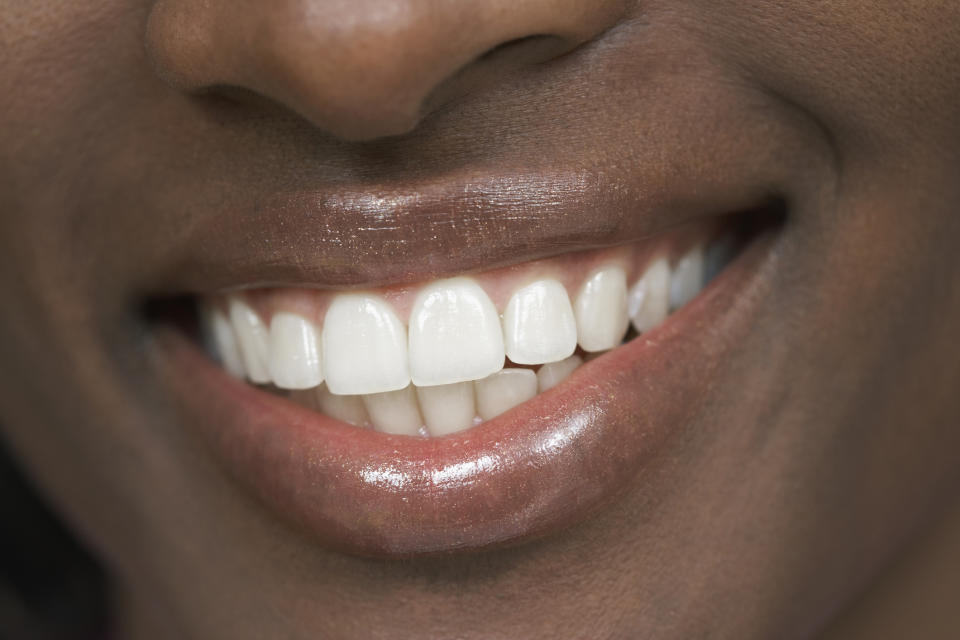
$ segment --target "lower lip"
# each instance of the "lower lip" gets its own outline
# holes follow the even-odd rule
[[[696,298],[659,328],[585,364],[560,385],[501,416],[465,432],[434,439],[396,436],[355,428],[229,377],[181,333],[161,331],[162,377],[191,424],[199,428],[214,457],[271,510],[305,530],[323,544],[344,552],[370,556],[408,556],[483,549],[544,536],[579,522],[630,488],[661,451],[666,437],[690,423],[705,388],[719,371],[725,355],[746,335],[761,297],[748,291],[762,283],[773,236],[759,237]]]

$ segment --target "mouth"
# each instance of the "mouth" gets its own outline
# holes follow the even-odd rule
[[[652,331],[696,296],[738,253],[749,232],[741,221],[691,225],[652,241],[528,262],[502,269],[396,287],[335,293],[301,288],[266,288],[202,297],[202,331],[207,352],[230,374],[298,404],[359,427],[397,435],[439,437],[473,428],[556,386],[588,360],[620,346],[634,336]]]
[[[329,546],[348,553],[372,556],[409,556],[485,549],[540,537],[583,520],[624,491],[656,453],[664,438],[685,423],[734,333],[747,331],[754,297],[750,296],[785,216],[785,204],[775,200],[726,214],[701,217],[638,241],[417,282],[332,290],[306,286],[236,286],[190,296],[188,314],[170,312],[176,305],[163,298],[147,304],[164,356],[161,369],[183,411],[196,422],[214,457],[265,505]]]

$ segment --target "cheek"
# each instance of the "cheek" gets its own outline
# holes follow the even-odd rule
[[[143,72],[142,33],[137,27],[145,17],[147,7],[140,8],[114,0],[101,0],[94,3],[70,4],[38,2],[14,9],[14,19],[0,23],[0,37],[4,41],[5,56],[0,65],[0,78],[8,98],[4,115],[8,123],[33,126],[18,128],[5,127],[1,135],[7,140],[16,141],[20,153],[28,153],[39,144],[76,140],[103,130],[102,121],[105,110],[122,106],[131,96],[130,69]],[[87,149],[95,145],[96,140],[87,140]],[[88,128],[96,121],[100,127]]]
[[[13,9],[13,20],[0,20],[0,41],[4,42],[4,55],[0,63],[0,92],[6,97],[1,112],[4,125],[0,130],[0,171],[4,176],[0,196],[5,212],[0,220],[0,248],[18,270],[17,277],[28,279],[33,298],[46,294],[51,301],[69,308],[78,283],[93,289],[93,295],[103,286],[91,286],[92,271],[97,268],[107,284],[118,273],[110,259],[118,253],[109,246],[116,241],[116,225],[107,223],[109,192],[115,189],[109,181],[117,160],[116,141],[130,137],[129,113],[142,107],[150,82],[143,59],[138,25],[146,8],[131,7],[122,2],[101,0],[94,3],[32,3]]]
[[[156,430],[147,429],[133,408],[149,386],[136,365],[119,377],[106,360],[124,352],[127,364],[137,359],[136,330],[125,301],[117,299],[115,284],[123,270],[116,262],[117,225],[104,222],[108,208],[88,205],[96,198],[110,198],[92,177],[108,168],[113,141],[129,135],[118,115],[131,110],[143,96],[144,72],[139,25],[146,10],[120,1],[87,3],[31,3],[5,9],[0,24],[4,53],[0,58],[0,95],[5,96],[0,111],[0,210],[0,254],[4,255],[0,282],[6,301],[0,317],[0,412],[6,439],[49,499],[85,537],[102,549],[122,549],[129,540],[139,503],[130,497],[150,483],[146,453],[157,445]]]
[[[777,3],[755,0],[748,2],[698,3],[700,10],[716,19],[703,33],[725,57],[731,56],[759,85],[782,96],[814,115],[831,131],[845,155],[863,153],[863,162],[885,149],[900,146],[917,149],[942,147],[945,139],[960,140],[960,124],[954,116],[960,97],[960,6],[955,3],[913,3],[878,6],[873,3],[813,4],[805,3]]]

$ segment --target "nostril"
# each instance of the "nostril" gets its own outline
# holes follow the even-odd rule
[[[620,0],[570,0],[570,4],[547,0],[494,0],[466,3],[427,3],[404,0],[335,3],[343,10],[319,13],[316,0],[249,0],[239,12],[229,0],[156,0],[147,22],[146,49],[159,77],[176,90],[195,96],[202,95],[224,98],[229,102],[250,103],[252,96],[261,96],[260,104],[277,104],[334,137],[355,141],[402,135],[414,130],[427,114],[486,85],[495,84],[521,67],[552,61],[602,33],[618,20]]]
[[[478,60],[483,60],[491,58],[509,49],[513,49],[541,41],[545,39],[553,39],[553,36],[538,34],[513,39],[494,46],[478,56]]]
[[[492,62],[499,59],[508,58],[516,62],[525,63],[535,63],[544,62],[564,54],[576,46],[576,45],[559,36],[544,34],[536,34],[505,41],[492,47],[476,57],[475,62],[482,63]]]

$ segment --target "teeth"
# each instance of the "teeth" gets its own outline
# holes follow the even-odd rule
[[[410,317],[409,338],[409,354],[411,378],[416,386],[433,386],[480,379],[503,368],[505,355],[499,317],[496,309],[483,289],[473,280],[466,278],[454,278],[433,283],[422,290],[415,300]]]
[[[546,279],[530,284],[513,294],[504,313],[503,327],[506,355],[515,364],[539,364],[558,361],[571,355],[577,347],[577,325],[565,287],[558,280]]]
[[[583,363],[583,359],[575,355],[561,361],[553,363],[546,364],[540,367],[536,374],[538,385],[538,391],[541,393],[557,385],[565,379],[577,368]]]
[[[632,324],[638,333],[642,333],[656,327],[668,316],[669,308],[670,270],[666,259],[661,257],[651,264],[637,283],[631,288],[628,298],[628,309]]]
[[[325,316],[322,334],[325,374],[328,389],[335,394],[362,394],[379,393],[403,389],[410,383],[406,330],[389,304],[379,297],[363,294],[346,294],[335,296]]]
[[[478,414],[484,420],[490,420],[537,395],[537,376],[532,370],[507,368],[475,382],[475,386]]]
[[[316,388],[316,401],[319,408],[322,412],[329,416],[356,426],[367,426],[370,421],[362,397],[357,395],[336,395],[329,392],[325,385]]]
[[[377,431],[394,434],[409,435],[418,435],[423,422],[418,408],[417,399],[412,386],[408,386],[400,390],[364,395],[362,398],[371,422]]]
[[[666,256],[653,260],[629,290],[620,258],[611,258],[607,265],[589,274],[572,303],[564,285],[553,277],[535,280],[511,293],[501,319],[491,299],[474,279],[463,277],[440,280],[422,287],[413,300],[407,328],[385,298],[366,292],[332,295],[321,330],[304,316],[286,311],[274,312],[268,328],[248,303],[254,294],[227,297],[227,313],[212,305],[204,306],[202,319],[208,341],[229,373],[263,384],[272,382],[294,401],[351,424],[393,434],[442,436],[469,429],[480,421],[490,420],[561,383],[584,363],[620,345],[630,324],[641,334],[661,324],[670,313],[696,297],[707,280],[726,265],[739,248],[733,235],[688,250],[672,268]],[[507,358],[516,365],[540,365],[534,368],[503,368]]]
[[[210,308],[206,314],[208,332],[221,363],[228,372],[235,377],[242,378],[246,377],[246,372],[235,334],[230,322],[224,313],[218,309]]]
[[[241,300],[234,298],[229,301],[229,315],[237,340],[241,356],[249,379],[258,384],[268,383],[271,379],[268,371],[269,353],[268,341],[269,337],[267,329],[256,313]]]
[[[472,382],[463,382],[447,385],[419,387],[416,390],[425,424],[431,436],[439,436],[464,430],[473,426],[476,412],[474,398],[474,386]]]
[[[593,352],[607,350],[619,345],[628,329],[626,278],[624,271],[619,267],[613,266],[595,272],[585,283],[576,299],[575,308],[579,344],[584,351]]]
[[[670,282],[670,310],[678,309],[694,298],[699,292],[703,286],[704,269],[703,264],[703,250],[699,246],[692,249],[679,260],[672,272]]]
[[[313,324],[301,316],[290,313],[281,312],[275,314],[271,320],[269,338],[269,373],[277,387],[285,389],[306,389],[318,386],[323,380],[317,332]]]

